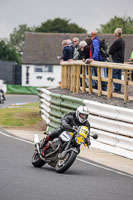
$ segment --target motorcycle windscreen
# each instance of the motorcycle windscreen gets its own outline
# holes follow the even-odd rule
[[[83,144],[85,139],[86,139],[89,133],[89,131],[88,127],[84,126],[80,126],[78,129],[77,133],[76,138],[75,138],[77,143],[79,144]]]

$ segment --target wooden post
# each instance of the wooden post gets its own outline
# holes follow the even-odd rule
[[[83,64],[82,69],[82,93],[86,92],[85,91],[85,66]]]
[[[70,86],[70,90],[72,93],[73,87],[73,80],[72,82],[73,78],[73,65],[71,65],[70,78],[71,85]]]
[[[73,66],[73,70],[72,83],[73,87],[72,88],[72,92],[75,93],[76,91],[76,66]]]
[[[66,64],[65,69],[65,88],[68,88],[68,66]]]
[[[64,86],[64,78],[63,80],[64,76],[64,67],[65,66],[61,65],[61,87],[63,90]]]
[[[80,78],[81,66],[79,65],[77,66],[76,67],[76,93],[79,93],[80,91]]]
[[[112,69],[110,68],[108,68],[108,94],[107,98],[110,99],[112,96]]]
[[[128,98],[128,92],[127,88],[128,82],[128,72],[129,71],[125,70],[124,81],[124,102],[127,102]]]
[[[66,65],[62,65],[61,79],[61,88],[67,88],[68,86],[68,75],[67,66]]]
[[[68,89],[70,89],[71,85],[71,65],[66,66],[68,67]]]
[[[98,81],[98,96],[101,96],[102,92],[101,85],[101,68],[97,67]]]
[[[89,82],[89,94],[92,94],[92,77],[91,68],[92,67],[88,66],[88,70]]]

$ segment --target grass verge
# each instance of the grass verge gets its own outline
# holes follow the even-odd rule
[[[10,108],[0,108],[0,127],[5,128],[17,128],[22,129],[39,130],[45,130],[45,124],[41,117],[40,112],[39,103],[30,103],[28,104],[22,105],[18,107],[19,106],[15,106]]]

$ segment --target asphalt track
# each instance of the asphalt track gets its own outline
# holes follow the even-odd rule
[[[24,103],[37,102],[38,101],[39,102],[38,96],[36,95],[5,95],[6,99],[7,100],[3,103],[5,104],[0,104],[0,108],[3,108],[13,104],[17,104],[15,105],[19,104],[17,105]]]
[[[0,131],[0,160],[1,158],[0,167],[0,200],[19,200],[43,200],[41,199],[50,200],[110,200],[133,200],[133,176],[128,175],[117,171],[106,168],[97,164],[97,165],[88,160],[78,158],[69,170],[64,174],[57,174],[53,168],[47,165],[40,169],[34,168],[31,164],[31,159],[34,149],[33,143],[29,141],[23,140],[15,137],[5,132]]]

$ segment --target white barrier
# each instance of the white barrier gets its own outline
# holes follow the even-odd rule
[[[89,121],[91,125],[91,127],[101,130],[102,130],[116,134],[121,135],[127,136],[129,137],[133,137],[133,124],[128,124],[130,123],[123,122],[116,120],[109,119],[98,116],[96,116],[90,115],[89,120]]]
[[[90,113],[107,118],[113,119],[126,122],[130,122],[133,123],[133,109],[128,109],[120,107],[104,104],[97,102],[85,100],[83,101],[85,105],[89,108]]]
[[[98,140],[96,141],[92,140],[92,146],[96,148],[97,148],[117,154],[128,158],[133,159],[133,110],[115,106],[103,104],[98,102],[94,102],[86,100],[83,100],[84,104],[89,108],[90,112],[89,121],[91,125],[91,133],[95,133],[98,134]]]
[[[39,94],[40,104],[41,112],[41,116],[46,123],[49,124],[50,120],[49,119],[49,112],[51,111],[50,106],[50,102],[51,98],[50,94],[52,93],[47,90],[43,88],[44,89],[40,89],[39,87],[38,91],[41,92]]]
[[[120,107],[109,105],[104,104],[87,100],[83,100],[84,105],[85,105],[89,108],[90,112],[89,120],[91,127],[91,131],[92,135],[94,133],[98,134],[98,140],[95,140],[91,139],[92,144],[92,148],[93,147],[114,153],[128,158],[133,159],[133,109],[128,109]],[[39,94],[41,105],[40,105],[42,116],[42,117],[47,123],[48,124],[50,123],[49,114],[51,111],[50,104],[51,106],[51,92],[45,89],[40,89],[41,94]]]

